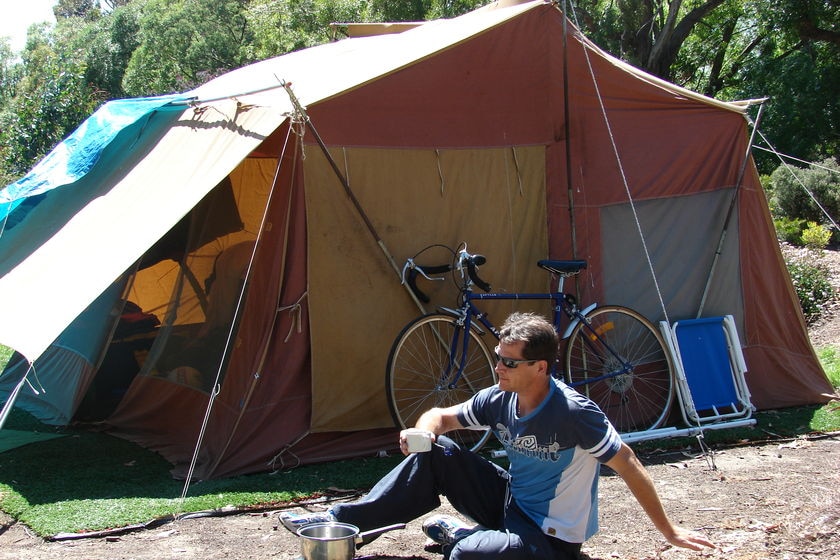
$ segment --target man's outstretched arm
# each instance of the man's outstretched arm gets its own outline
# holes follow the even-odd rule
[[[668,542],[674,545],[695,550],[700,550],[704,547],[715,547],[715,545],[699,532],[688,530],[673,524],[668,517],[659,498],[652,480],[647,471],[627,444],[622,444],[621,450],[611,459],[606,464],[620,475],[656,528],[661,532]]]

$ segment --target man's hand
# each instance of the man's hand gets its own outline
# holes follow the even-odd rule
[[[399,443],[401,452],[405,455],[408,455],[412,452],[409,450],[407,434],[410,430],[416,431],[416,429],[407,429],[401,431],[399,437]],[[427,434],[431,437],[431,443],[434,444],[436,440],[435,434],[427,430]]]
[[[669,543],[673,545],[694,550],[700,550],[705,547],[716,548],[715,544],[708,540],[705,536],[698,532],[689,530],[677,526],[673,526],[673,533],[669,535],[664,535]]]
[[[423,413],[417,421],[414,427],[429,432],[433,433],[432,443],[434,443],[437,435],[443,434],[449,431],[463,428],[457,417],[457,413],[461,405],[455,405],[447,408],[433,408]],[[405,455],[409,454],[406,441],[405,430],[400,432],[399,440],[401,452]]]

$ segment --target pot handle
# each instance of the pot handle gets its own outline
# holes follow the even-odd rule
[[[357,546],[363,544],[365,544],[370,541],[369,537],[377,537],[386,532],[401,529],[405,529],[406,525],[405,523],[400,523],[396,524],[390,525],[360,533],[355,538],[355,542]]]

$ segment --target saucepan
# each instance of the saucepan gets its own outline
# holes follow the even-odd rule
[[[405,523],[392,525],[364,532],[354,525],[338,522],[320,522],[306,525],[297,530],[297,534],[301,539],[301,548],[303,560],[352,560],[355,555],[356,545],[361,544],[367,539],[381,534],[388,531],[405,528]]]

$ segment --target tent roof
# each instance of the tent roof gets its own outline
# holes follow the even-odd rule
[[[455,19],[433,21],[399,34],[352,38],[303,50],[234,70],[186,94],[198,100],[174,117],[161,114],[126,130],[105,152],[90,174],[67,189],[58,189],[33,210],[32,219],[6,232],[0,240],[0,303],[5,319],[0,325],[0,342],[14,348],[34,361],[78,314],[197,203],[212,188],[292,114],[293,107],[282,85],[288,83],[304,106],[316,104],[355,89],[450,48],[534,9],[556,9],[551,2],[535,1],[511,5],[499,3]],[[581,36],[577,37],[591,52],[668,91],[736,112],[743,112],[743,105],[719,102],[659,80],[608,56]],[[63,282],[53,281],[58,270]]]

